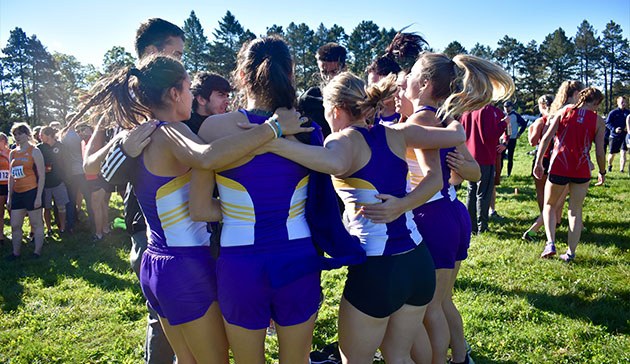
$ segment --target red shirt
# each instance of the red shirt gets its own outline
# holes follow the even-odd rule
[[[499,139],[506,129],[506,122],[501,120],[506,116],[500,109],[491,105],[487,105],[480,109],[470,112],[466,112],[461,116],[460,121],[465,130],[467,138],[466,145],[469,150],[479,165],[495,165],[497,156],[497,147],[499,143]]]
[[[551,158],[549,173],[560,176],[578,178],[591,178],[591,164],[589,152],[596,133],[597,118],[597,114],[591,110],[581,109],[567,109],[560,119],[555,138],[555,143]]]

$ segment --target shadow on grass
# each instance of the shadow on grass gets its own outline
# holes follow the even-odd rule
[[[15,310],[20,306],[24,292],[22,280],[31,278],[41,279],[45,287],[53,287],[59,284],[66,278],[75,278],[84,280],[92,285],[108,291],[118,291],[131,288],[141,290],[135,282],[119,278],[111,274],[100,271],[98,265],[104,265],[103,269],[115,272],[124,272],[130,269],[129,262],[122,259],[116,254],[118,250],[129,245],[129,239],[127,233],[117,232],[113,233],[104,240],[93,244],[89,233],[83,232],[76,232],[72,235],[64,236],[62,241],[57,238],[46,238],[41,258],[37,259],[29,258],[33,248],[31,243],[22,246],[22,258],[12,262],[4,262],[0,267],[0,308],[5,312]],[[11,247],[5,245],[0,250],[4,256],[11,254]]]
[[[599,299],[589,300],[574,294],[564,294],[555,296],[540,292],[521,290],[514,290],[506,291],[498,286],[461,277],[455,282],[455,287],[462,290],[485,291],[510,296],[518,296],[524,298],[533,306],[543,311],[554,312],[575,319],[585,320],[604,327],[610,334],[630,334],[630,326],[627,321],[627,317],[624,313],[630,312],[630,292],[626,291],[620,292],[612,292],[607,296]],[[585,292],[586,296],[590,292]]]

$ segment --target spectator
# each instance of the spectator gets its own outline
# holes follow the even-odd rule
[[[506,129],[506,124],[503,112],[490,104],[480,109],[470,112],[465,112],[460,119],[467,136],[466,146],[481,168],[481,178],[477,183],[469,182],[468,186],[466,203],[471,219],[473,233],[482,233],[488,230],[488,215],[494,184],[497,159],[500,159],[500,151],[497,158],[497,152],[506,147],[499,144],[499,139]]]
[[[510,129],[511,131],[509,140],[507,146],[507,157],[508,161],[507,172],[507,176],[510,178],[513,167],[513,160],[516,144],[518,139],[523,132],[526,128],[527,124],[520,114],[516,113],[514,109],[514,104],[508,101],[504,104],[504,108],[505,114],[509,116]]]
[[[45,167],[44,204],[44,218],[47,230],[47,235],[52,234],[51,211],[53,207],[53,199],[57,208],[58,226],[61,233],[65,232],[66,222],[66,206],[69,201],[67,190],[63,180],[65,174],[65,162],[67,158],[62,145],[57,141],[55,128],[50,127],[44,127],[41,131],[41,138],[42,142],[38,147],[42,153]]]
[[[185,122],[193,133],[197,134],[200,126],[207,117],[212,115],[225,113],[230,102],[229,97],[232,89],[228,81],[219,75],[207,72],[197,73],[192,82],[191,89],[194,97],[192,108],[193,111],[190,119]]]
[[[611,111],[608,115],[606,121],[606,128],[609,133],[608,144],[609,148],[608,163],[608,173],[612,170],[614,159],[617,153],[620,153],[620,172],[623,172],[625,167],[627,146],[625,144],[625,138],[627,133],[626,124],[626,118],[630,115],[630,111],[626,107],[626,98],[620,95],[617,99],[618,108]]]

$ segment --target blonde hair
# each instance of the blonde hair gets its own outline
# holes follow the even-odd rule
[[[501,101],[508,100],[514,92],[515,87],[512,79],[506,71],[496,64],[475,56],[462,54],[456,55],[452,60],[444,54],[440,53],[423,52],[416,63],[421,69],[421,75],[433,83],[433,97],[444,101],[437,113],[438,118],[445,118],[451,115],[459,115],[466,111],[479,109],[493,101]]]
[[[557,91],[553,102],[552,103],[549,111],[549,115],[554,115],[558,111],[566,104],[568,99],[576,92],[578,92],[584,89],[584,85],[579,81],[564,81],[560,86]]]
[[[397,92],[396,79],[396,75],[392,74],[382,79],[378,82],[367,87],[364,81],[355,75],[349,72],[343,72],[332,79],[323,90],[323,97],[324,101],[338,108],[346,111],[354,118],[361,118],[365,119],[367,116],[372,115],[380,108],[384,108],[384,101],[393,98]]]

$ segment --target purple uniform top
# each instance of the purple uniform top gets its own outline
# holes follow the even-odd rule
[[[371,151],[370,161],[360,170],[345,178],[333,178],[333,184],[338,194],[345,204],[344,218],[346,219],[349,232],[359,238],[367,256],[386,256],[410,251],[423,240],[413,220],[413,215],[410,210],[389,224],[378,224],[356,213],[362,206],[381,203],[374,195],[381,194],[388,194],[401,198],[406,195],[406,182],[408,171],[406,161],[398,157],[389,149],[386,136],[386,127],[381,124],[376,124],[368,130],[364,128],[353,128],[361,133],[369,146]]]
[[[265,250],[271,248],[284,246],[292,240],[310,238],[311,233],[305,217],[305,208],[309,175],[309,170],[302,166],[287,159],[271,153],[256,156],[246,163],[235,168],[215,172],[216,180],[219,192],[224,224],[221,235],[221,246],[225,248],[238,247],[254,247]],[[240,110],[252,123],[263,124],[268,117],[249,113],[244,110]]]

